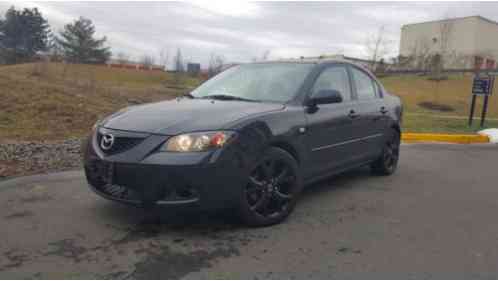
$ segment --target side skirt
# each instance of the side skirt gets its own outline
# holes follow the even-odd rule
[[[343,168],[335,169],[334,170],[329,172],[322,175],[311,178],[305,179],[304,184],[306,186],[330,177],[343,173],[350,170],[368,165],[374,162],[374,160],[368,160],[370,161],[361,162],[357,164],[347,166]]]

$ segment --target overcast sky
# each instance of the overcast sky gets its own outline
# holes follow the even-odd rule
[[[366,53],[364,48],[366,37],[376,32],[381,26],[385,26],[386,35],[393,42],[391,55],[397,55],[399,44],[400,27],[404,24],[439,19],[446,16],[459,16],[480,15],[498,21],[498,3],[470,2],[327,2],[240,2],[230,1],[222,2],[208,1],[182,2],[17,2],[0,2],[0,13],[4,14],[5,10],[12,5],[19,7],[38,7],[49,22],[53,30],[58,31],[67,23],[81,16],[91,19],[95,24],[98,34],[106,36],[114,54],[124,52],[137,59],[144,54],[150,54],[158,57],[159,49],[169,50],[171,58],[179,47],[185,59],[206,64],[211,53],[222,54],[227,61],[238,62],[250,61],[253,57],[261,57],[265,51],[269,49],[271,59],[341,53],[351,56],[365,57]]]

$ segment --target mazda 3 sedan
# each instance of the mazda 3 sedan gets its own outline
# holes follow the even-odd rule
[[[400,99],[387,93],[381,83],[365,68],[343,60],[313,61],[300,60],[244,64],[228,69],[209,80],[188,94],[177,99],[125,108],[97,122],[84,146],[84,166],[88,182],[93,191],[105,198],[142,207],[162,205],[171,207],[220,208],[236,210],[245,223],[258,226],[275,224],[286,218],[292,211],[304,186],[312,182],[356,167],[369,165],[375,174],[390,175],[396,170],[399,154],[402,110]]]

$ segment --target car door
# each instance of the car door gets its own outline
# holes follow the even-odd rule
[[[315,110],[308,110],[306,115],[307,119],[307,125],[306,144],[310,155],[311,175],[314,176],[330,172],[334,169],[339,169],[353,162],[357,154],[358,139],[354,136],[357,129],[356,115],[354,113],[356,104],[353,100],[353,93],[349,76],[346,66],[342,65],[333,65],[323,69],[316,79],[311,89],[309,98],[313,98],[314,94],[321,90],[335,90],[340,92],[344,100],[339,103],[317,105]]]
[[[362,140],[362,146],[358,149],[361,154],[360,160],[367,160],[376,157],[380,154],[382,147],[383,134],[386,130],[387,123],[386,118],[387,108],[385,107],[380,88],[375,80],[365,71],[359,68],[350,65],[350,70],[353,82],[353,90],[357,98],[356,103],[357,103],[358,125],[361,128],[358,132]]]

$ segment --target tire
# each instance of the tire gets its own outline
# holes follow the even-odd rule
[[[247,182],[240,195],[239,210],[240,217],[245,224],[253,226],[267,226],[279,223],[286,219],[293,210],[297,202],[300,193],[303,187],[302,180],[297,162],[294,157],[284,150],[274,147],[272,147],[267,150],[262,158],[256,164],[250,173]]]
[[[400,134],[396,129],[391,129],[388,137],[383,146],[382,153],[380,157],[375,161],[371,165],[372,173],[385,176],[393,174],[397,168],[399,157],[400,138]]]

